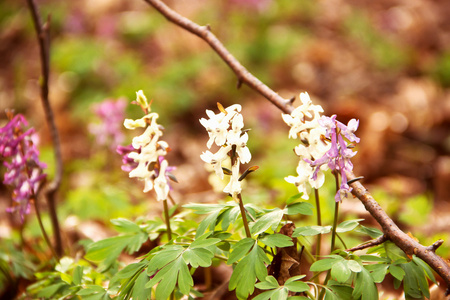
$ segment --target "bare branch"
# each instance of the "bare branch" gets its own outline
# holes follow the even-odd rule
[[[50,19],[49,17],[44,25],[42,23],[37,7],[34,0],[27,0],[27,2],[33,21],[40,50],[40,57],[42,70],[41,91],[41,99],[46,118],[46,121],[50,131],[54,150],[54,155],[56,168],[54,180],[48,185],[46,192],[46,198],[49,206],[49,210],[55,237],[55,250],[60,257],[62,253],[62,243],[60,229],[56,211],[56,201],[55,197],[61,183],[62,177],[63,167],[60,144],[57,128],[55,122],[53,111],[50,104],[49,97],[50,51],[50,38],[49,33]]]
[[[205,40],[218,55],[224,60],[237,76],[238,80],[238,88],[243,82],[263,96],[285,113],[293,112],[292,99],[285,99],[280,96],[254,76],[235,59],[211,31],[209,26],[201,26],[182,16],[171,9],[159,0],[143,0],[152,6],[170,21]],[[363,203],[366,209],[382,227],[385,237],[393,242],[406,253],[411,255],[415,254],[427,263],[443,278],[448,287],[446,295],[450,295],[450,267],[442,258],[435,254],[434,249],[441,245],[436,243],[429,247],[425,247],[417,242],[402,231],[398,227],[389,217],[358,180],[353,173],[349,172],[347,175],[353,189],[352,193]]]

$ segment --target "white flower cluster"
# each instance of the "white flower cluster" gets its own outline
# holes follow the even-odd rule
[[[240,105],[236,104],[224,109],[219,104],[220,113],[216,114],[210,110],[206,110],[209,119],[201,118],[200,122],[206,129],[209,135],[209,139],[207,143],[208,150],[214,143],[221,148],[215,153],[208,151],[202,153],[200,157],[204,161],[213,165],[216,174],[223,180],[224,174],[222,166],[224,161],[230,158],[229,153],[234,150],[235,158],[232,165],[231,176],[230,181],[223,191],[226,193],[231,194],[234,198],[241,193],[241,185],[239,171],[240,163],[248,163],[251,159],[251,154],[247,146],[248,134],[242,130],[244,126],[243,117],[240,113],[241,109]]]
[[[138,151],[128,153],[128,157],[132,159],[137,163],[137,167],[132,170],[129,174],[130,179],[134,177],[145,181],[144,192],[148,192],[154,188],[157,195],[157,201],[166,200],[170,189],[166,176],[166,171],[168,168],[168,162],[163,157],[167,154],[168,144],[164,141],[158,140],[163,134],[160,125],[157,124],[157,118],[160,116],[156,113],[150,113],[150,106],[142,90],[137,92],[137,102],[147,113],[144,117],[134,120],[125,118],[124,125],[127,129],[133,130],[137,128],[145,128],[144,133],[133,138],[132,143],[132,147]]]
[[[289,133],[289,137],[294,139],[299,137],[301,141],[299,145],[295,147],[295,152],[300,158],[297,168],[298,177],[290,176],[285,178],[286,181],[296,185],[299,191],[303,194],[302,198],[308,200],[311,187],[318,189],[323,185],[325,178],[324,172],[328,167],[326,164],[322,166],[315,179],[313,177],[315,169],[305,160],[313,161],[322,157],[330,148],[330,144],[325,142],[326,129],[319,124],[320,114],[324,109],[319,105],[313,105],[307,92],[300,94],[301,105],[294,110],[291,114],[282,114],[283,121],[291,127]]]

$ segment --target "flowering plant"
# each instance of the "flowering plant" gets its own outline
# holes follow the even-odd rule
[[[10,120],[4,127],[0,128],[0,157],[4,159],[3,165],[5,166],[7,171],[4,175],[4,184],[12,186],[14,190],[12,194],[13,203],[12,207],[8,208],[8,212],[19,211],[22,222],[26,214],[30,214],[30,208],[33,201],[36,201],[37,194],[46,176],[43,171],[46,167],[45,163],[39,161],[39,152],[36,146],[38,140],[34,128],[25,129],[28,123],[23,115],[19,114],[15,115],[8,113]]]

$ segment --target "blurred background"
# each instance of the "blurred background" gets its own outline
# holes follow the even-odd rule
[[[402,229],[413,232],[422,244],[428,245],[440,238],[447,240],[437,253],[450,258],[450,97],[450,1],[408,0],[357,1],[329,0],[312,1],[264,0],[171,0],[164,3],[200,25],[209,24],[212,31],[249,71],[286,99],[298,95],[306,90],[315,104],[323,105],[326,115],[337,114],[340,121],[346,123],[354,117],[360,120],[358,153],[353,159],[355,175],[364,177],[363,183]],[[143,1],[116,0],[74,1],[39,0],[38,4],[42,16],[51,15],[51,70],[50,95],[61,139],[65,169],[63,184],[59,194],[59,214],[69,240],[88,238],[96,240],[109,235],[109,219],[119,217],[133,218],[159,216],[162,209],[152,193],[142,194],[143,184],[130,179],[120,168],[121,158],[114,150],[115,145],[101,143],[90,127],[101,122],[94,106],[106,100],[123,100],[130,104],[140,88],[153,103],[152,109],[160,115],[159,121],[165,128],[164,140],[170,144],[169,163],[178,167],[174,173],[180,183],[174,185],[174,197],[178,203],[217,201],[224,198],[217,183],[198,156],[206,149],[207,133],[198,121],[208,108],[217,111],[217,101],[226,106],[236,103],[242,104],[245,126],[251,129],[248,145],[254,157],[249,165],[258,165],[260,169],[248,177],[243,200],[269,207],[282,206],[286,198],[296,193],[296,189],[284,181],[284,177],[295,174],[297,159],[292,150],[299,141],[288,139],[288,127],[282,122],[280,110],[246,86],[236,89],[236,77],[203,40],[170,23]],[[2,0],[0,6],[0,126],[6,123],[5,109],[10,108],[25,115],[41,136],[41,158],[49,165],[48,172],[53,173],[52,148],[40,101],[39,81],[40,71],[39,50],[26,1]],[[19,221],[3,212],[10,204],[9,189],[0,186],[0,238],[11,238]],[[367,225],[377,226],[357,200],[351,199],[342,204],[342,218],[363,217]],[[332,219],[333,180],[323,194],[326,218]],[[29,226],[24,233],[31,238],[41,235],[33,219],[28,217]],[[131,119],[142,116],[137,106],[127,105],[125,116]],[[123,145],[130,144],[133,133],[124,130]]]

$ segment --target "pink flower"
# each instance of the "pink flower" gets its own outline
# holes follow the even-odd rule
[[[3,164],[7,170],[4,176],[4,184],[13,186],[14,189],[12,194],[13,206],[7,209],[8,212],[13,212],[19,210],[22,221],[24,220],[24,216],[30,212],[30,200],[35,198],[41,183],[45,179],[46,175],[43,170],[47,165],[39,161],[39,152],[36,147],[36,142],[37,138],[34,128],[30,128],[23,133],[24,127],[29,125],[23,115],[18,114],[10,119],[10,121],[2,128],[0,128],[0,157],[4,160]]]
[[[97,124],[92,124],[88,127],[91,133],[97,137],[96,141],[101,145],[108,145],[112,149],[114,149],[124,141],[124,136],[121,125],[124,118],[124,111],[127,104],[124,99],[120,99],[116,101],[110,100],[108,99],[92,107],[95,113],[99,118],[101,122]]]

